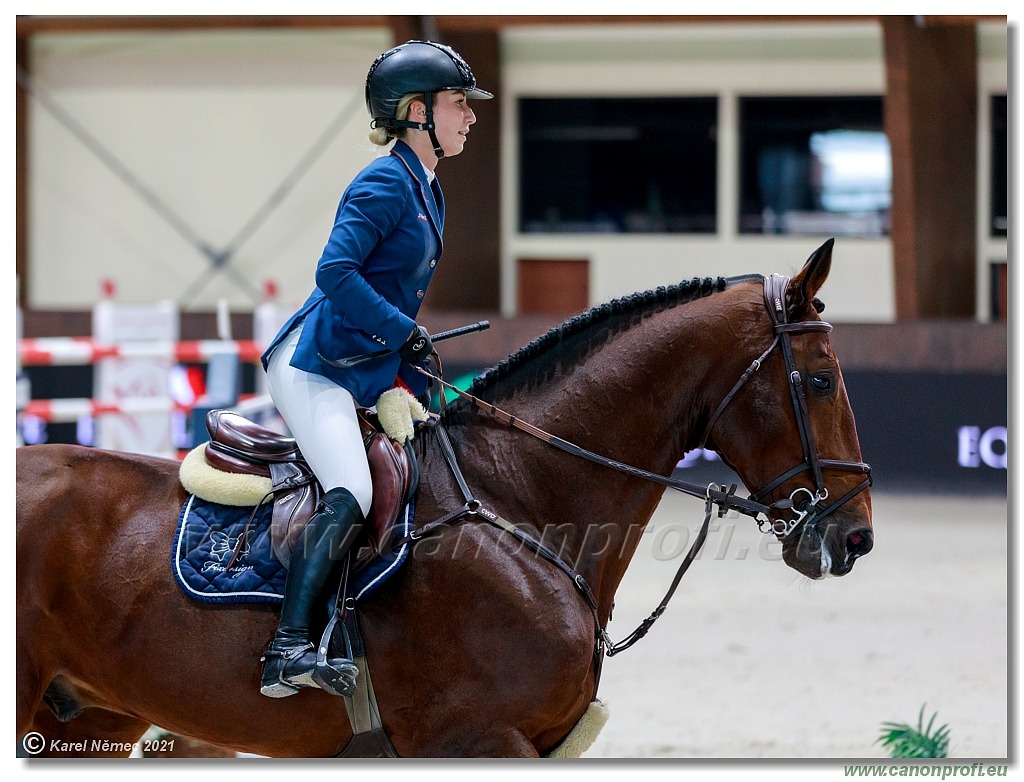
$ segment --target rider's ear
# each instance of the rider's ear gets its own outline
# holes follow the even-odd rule
[[[800,320],[812,305],[818,312],[822,311],[815,305],[815,296],[827,279],[830,269],[834,239],[830,238],[812,253],[799,273],[790,281],[787,291],[787,302],[791,323]]]

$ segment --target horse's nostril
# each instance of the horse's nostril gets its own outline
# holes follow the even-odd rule
[[[873,546],[873,536],[871,530],[852,531],[847,538],[847,552],[850,557],[857,557],[862,556],[870,552]]]

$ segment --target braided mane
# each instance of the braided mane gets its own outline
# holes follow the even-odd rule
[[[596,338],[595,326],[605,326],[598,334],[606,336],[613,326],[636,321],[655,312],[666,310],[725,289],[730,284],[746,278],[694,278],[690,280],[614,299],[573,317],[534,340],[495,366],[475,378],[468,392],[475,396],[482,396],[529,365],[561,348],[567,355],[557,355],[565,364],[577,360],[587,353],[594,339],[566,348],[570,341],[577,342],[590,332]],[[460,398],[448,406],[446,411],[456,412],[466,406],[466,400]]]

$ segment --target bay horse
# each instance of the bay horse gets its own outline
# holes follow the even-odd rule
[[[570,319],[476,379],[470,393],[593,453],[629,466],[625,471],[578,458],[520,431],[464,399],[448,404],[439,418],[475,497],[560,554],[590,586],[594,608],[588,606],[564,572],[525,550],[513,536],[489,524],[467,521],[440,529],[417,543],[403,568],[359,610],[383,727],[400,757],[534,757],[546,754],[570,732],[596,694],[602,636],[617,588],[666,486],[637,476],[642,472],[669,477],[681,455],[706,441],[754,492],[783,543],[783,561],[810,579],[844,575],[872,547],[871,510],[855,423],[816,295],[831,269],[831,239],[772,295],[762,275],[698,280],[619,299]],[[265,604],[214,606],[188,599],[172,578],[169,555],[185,493],[178,479],[178,461],[57,444],[21,447],[17,453],[17,732],[35,731],[47,739],[41,757],[77,745],[80,756],[124,755],[151,725],[242,752],[266,756],[317,757],[338,755],[352,736],[344,700],[310,688],[285,700],[260,696],[260,655],[276,627],[277,607]],[[417,523],[436,520],[462,505],[463,493],[435,438],[416,436],[421,478],[416,501]]]

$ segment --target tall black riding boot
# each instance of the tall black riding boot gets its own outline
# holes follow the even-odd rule
[[[324,495],[293,551],[286,580],[284,599],[275,636],[261,659],[264,663],[260,692],[269,697],[280,698],[296,694],[301,687],[319,687],[332,694],[350,696],[355,690],[356,665],[347,658],[329,658],[318,668],[316,664],[317,648],[309,637],[313,612],[317,607],[320,594],[334,568],[343,560],[364,525],[364,516],[356,499],[346,488],[333,488]]]

